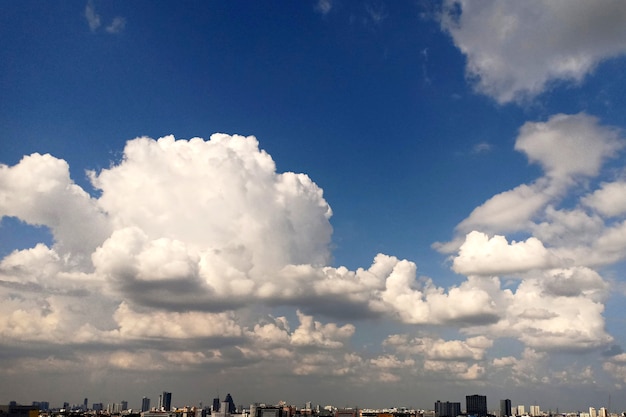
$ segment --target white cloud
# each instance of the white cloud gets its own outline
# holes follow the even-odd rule
[[[538,201],[516,219],[518,229],[534,231],[556,247],[547,247],[535,236],[519,242],[481,231],[469,233],[452,264],[454,270],[470,277],[448,288],[437,287],[432,279],[418,276],[416,263],[379,253],[368,268],[329,267],[332,212],[319,187],[306,174],[278,173],[272,158],[259,148],[256,138],[216,134],[209,141],[138,138],[127,143],[122,161],[89,176],[101,195],[93,199],[70,179],[67,163],[52,156],[33,154],[12,167],[0,166],[0,213],[51,229],[55,243],[13,252],[0,261],[0,337],[15,344],[30,342],[63,346],[69,339],[75,347],[105,339],[103,358],[82,358],[98,366],[119,369],[175,369],[179,367],[276,367],[276,372],[316,377],[337,376],[358,384],[374,379],[391,382],[424,372],[432,376],[481,381],[489,368],[488,353],[497,338],[514,338],[535,352],[562,350],[583,351],[597,348],[613,340],[604,328],[603,305],[609,288],[604,279],[582,262],[563,265],[554,259],[573,259],[578,252],[593,250],[605,256],[624,253],[623,222],[606,227],[599,215],[587,215],[582,209],[560,210],[545,201],[559,200],[548,194],[552,179],[548,177],[490,200],[467,224],[498,228],[507,223],[484,214],[508,207],[511,213],[503,218],[514,219],[516,204],[535,197]],[[383,347],[393,351],[369,356],[352,352],[351,339],[358,334],[356,326],[345,321],[355,318],[460,329],[467,339],[397,336],[388,338]],[[298,306],[297,323],[292,327],[285,316],[258,315],[256,311]],[[520,281],[516,290],[502,288],[498,274],[516,274]],[[584,169],[556,169],[564,176],[598,171],[583,160]],[[573,240],[564,231],[574,234],[585,230],[590,236]],[[544,149],[528,151],[544,164]],[[503,359],[492,366],[501,368],[513,360]],[[76,217],[85,221],[77,231],[73,228]],[[593,154],[600,164],[605,153]],[[147,366],[150,361],[161,363],[157,368]],[[532,222],[541,215],[542,223]]]
[[[299,346],[315,346],[329,348],[335,348],[342,347],[345,340],[349,339],[353,334],[355,330],[354,326],[350,324],[345,325],[340,327],[333,323],[330,323],[325,325],[318,321],[314,321],[312,316],[308,316],[298,311],[297,314],[300,321],[300,326],[296,328],[291,337],[291,344]]]
[[[616,129],[599,125],[597,118],[583,113],[573,115],[559,114],[551,116],[546,122],[527,122],[521,127],[520,132],[515,144],[515,149],[525,153],[531,162],[536,162],[540,164],[548,177],[558,181],[567,181],[571,178],[578,176],[596,176],[606,158],[615,157],[618,151],[624,147],[624,142],[620,140],[619,133]]]
[[[544,269],[554,267],[560,264],[559,260],[547,250],[539,240],[533,237],[521,242],[514,241],[509,244],[504,236],[496,236],[489,238],[486,234],[474,231],[467,235],[464,244],[460,247],[458,256],[454,258],[452,267],[455,272],[465,275],[501,275],[527,271],[535,269]]]
[[[15,166],[0,165],[0,194],[2,201],[0,208],[0,216],[14,216],[32,225],[50,227],[55,243],[54,248],[60,255],[72,257],[72,262],[81,263],[89,262],[88,256],[103,242],[111,229],[105,214],[98,206],[97,202],[70,179],[68,164],[63,160],[55,158],[49,154],[41,155],[36,153],[25,157]]]
[[[475,83],[476,90],[492,97],[500,103],[529,99],[540,94],[550,87],[552,82],[560,80],[580,82],[602,61],[626,53],[626,5],[619,1],[603,0],[590,3],[583,0],[570,1],[537,0],[517,2],[450,0],[445,3],[441,22],[442,28],[450,33],[456,45],[467,58],[467,74]]]
[[[603,216],[614,217],[626,214],[626,182],[620,181],[603,183],[600,188],[596,190],[582,199],[583,204],[595,210]]]

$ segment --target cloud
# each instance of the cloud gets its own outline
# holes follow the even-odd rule
[[[581,200],[584,205],[593,209],[603,216],[615,217],[626,214],[626,182],[620,181],[615,181],[617,182],[602,183],[600,188],[589,195],[586,196]]]
[[[548,89],[552,83],[561,80],[579,83],[602,61],[625,53],[626,27],[626,4],[609,0],[604,0],[591,3],[584,1],[562,1],[536,0],[524,2],[511,2],[456,0],[449,0],[444,5],[441,20],[441,27],[452,36],[455,44],[467,58],[466,70],[477,91],[492,97],[501,104],[533,98]]]
[[[471,153],[476,154],[481,154],[490,152],[493,148],[491,144],[487,142],[482,142],[475,144],[472,148],[472,149]]]
[[[96,32],[102,25],[100,16],[96,13],[95,8],[94,0],[88,0],[85,9],[84,15],[89,27],[92,32]],[[114,17],[109,25],[105,27],[105,32],[112,34],[116,34],[120,33],[125,29],[126,23],[126,19],[119,16]]]
[[[332,1],[330,0],[318,0],[318,1],[315,7],[315,10],[323,15],[324,15],[328,14],[331,10],[333,6]]]
[[[616,129],[599,125],[598,118],[582,113],[572,115],[560,114],[551,116],[546,122],[528,122],[523,125],[515,144],[515,149],[523,152],[527,155],[530,162],[535,162],[541,165],[548,177],[556,181],[565,181],[580,176],[585,177],[596,176],[603,162],[608,158],[615,157],[618,151],[624,147],[624,142],[620,140],[619,133]]]
[[[484,214],[496,208],[515,210],[509,199],[523,203],[525,193],[542,201],[518,219],[517,229],[539,233],[550,245],[533,235],[518,241],[480,231],[467,232],[451,264],[454,271],[469,277],[444,289],[432,279],[419,276],[415,262],[378,253],[368,268],[329,267],[332,230],[330,223],[332,212],[322,190],[305,174],[277,171],[275,163],[254,137],[216,134],[208,140],[197,138],[187,140],[138,138],[128,142],[121,159],[98,172],[88,172],[98,197],[92,197],[71,180],[67,163],[50,155],[30,154],[14,166],[0,166],[0,213],[51,230],[54,242],[12,252],[0,261],[0,336],[10,348],[37,341],[37,346],[72,347],[65,356],[101,367],[121,370],[150,369],[157,371],[185,368],[238,370],[271,366],[273,374],[308,376],[312,378],[338,377],[357,385],[375,380],[391,382],[421,374],[444,379],[483,380],[492,366],[502,368],[513,359],[490,363],[487,355],[498,339],[509,338],[536,352],[565,350],[583,353],[614,342],[605,329],[603,311],[609,287],[602,277],[574,255],[585,250],[608,254],[624,254],[623,222],[606,226],[600,214],[587,214],[582,206],[571,210],[556,209],[557,198],[540,195],[558,178],[597,172],[607,153],[590,153],[599,161],[592,168],[557,170],[560,174],[494,197],[471,215],[471,225],[497,229],[506,223]],[[398,335],[387,338],[381,352],[369,353],[351,347],[359,326],[371,319],[403,325],[440,326],[460,331],[464,338]],[[500,274],[517,278],[517,288],[502,288]],[[565,232],[588,231],[590,236],[571,240]],[[588,194],[585,207],[605,207]],[[528,151],[542,161],[543,151]],[[96,346],[103,352],[100,356],[88,352]]]
[[[95,8],[93,0],[88,0],[86,5],[84,14],[88,24],[91,31],[94,32],[101,26],[100,16],[95,12]]]
[[[544,247],[541,241],[532,237],[523,242],[513,242],[509,244],[504,236],[495,236],[490,238],[485,234],[475,231],[468,234],[464,243],[460,248],[458,256],[454,258],[452,267],[455,272],[465,275],[503,275],[530,270],[550,268],[559,265],[559,260]]]
[[[113,34],[117,34],[122,32],[125,28],[126,24],[126,19],[122,17],[116,16],[118,17],[114,17],[110,25],[105,28],[106,32]]]
[[[598,175],[603,164],[610,158],[615,158],[625,144],[620,131],[612,127],[600,125],[598,119],[585,113],[571,115],[561,114],[554,115],[545,122],[527,122],[521,127],[515,143],[515,149],[526,154],[530,162],[539,164],[545,174],[529,184],[521,184],[510,190],[504,191],[490,198],[471,212],[469,216],[459,223],[455,228],[458,235],[450,242],[436,243],[434,247],[444,253],[452,253],[458,250],[463,243],[466,235],[473,231],[479,231],[491,235],[522,231],[537,230],[544,238],[550,235],[554,238],[557,234],[550,222],[543,222],[539,227],[535,221],[560,217],[561,221],[573,220],[577,211],[572,211],[570,216],[565,216],[563,211],[555,211],[554,206],[562,200],[573,186]],[[583,227],[592,228],[595,220],[586,215],[579,215],[578,220],[588,223]],[[580,239],[581,234],[570,233],[575,239]]]

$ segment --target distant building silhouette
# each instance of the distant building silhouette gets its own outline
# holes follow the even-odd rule
[[[162,406],[165,411],[170,411],[171,409],[171,400],[172,394],[173,393],[164,391],[163,393],[162,402]]]
[[[142,399],[141,412],[149,411],[150,409],[150,398],[144,397]]]
[[[487,408],[487,401],[486,396],[480,395],[470,395],[466,397],[466,414],[481,417],[487,416],[488,413]]]
[[[436,401],[434,409],[437,417],[458,417],[461,413],[461,406],[460,402],[451,402],[445,401],[447,402]]]
[[[225,398],[224,402],[228,404],[228,413],[232,414],[236,413],[236,407],[234,403],[233,399],[230,393],[228,393]]]
[[[500,400],[500,417],[509,417],[513,415],[512,412],[511,400],[509,399],[502,399],[504,400]]]

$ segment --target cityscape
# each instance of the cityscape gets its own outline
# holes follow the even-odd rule
[[[4,0],[0,8],[0,396],[0,417],[297,417],[620,417],[626,409],[626,18],[626,0],[300,0],[294,1]]]
[[[331,417],[518,417],[625,417],[626,411],[617,412],[609,407],[590,407],[586,410],[569,411],[561,410],[543,410],[540,405],[514,405],[510,399],[500,399],[496,408],[488,406],[487,396],[477,394],[467,395],[464,403],[435,400],[433,409],[416,409],[404,407],[396,407],[377,409],[350,407],[338,407],[331,405],[314,405],[311,401],[299,406],[280,401],[276,404],[255,403],[248,406],[236,405],[232,395],[228,393],[222,400],[217,396],[209,406],[204,404],[177,406],[173,404],[172,392],[162,391],[155,404],[149,397],[142,397],[140,409],[130,408],[128,400],[123,400],[118,403],[108,403],[94,402],[90,404],[86,397],[81,404],[70,404],[68,401],[57,407],[46,401],[34,401],[29,405],[22,405],[13,400],[7,405],[0,405],[0,417],[118,416],[131,417],[291,417],[308,416]]]

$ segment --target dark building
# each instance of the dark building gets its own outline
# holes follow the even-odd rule
[[[228,408],[227,412],[231,414],[235,414],[236,412],[236,408],[232,397],[230,393],[229,392],[226,396],[224,401],[228,404]]]
[[[486,396],[480,395],[470,395],[466,397],[466,413],[473,416],[482,417],[487,416],[488,413],[487,408],[487,401]]]
[[[445,402],[437,401],[435,404],[435,412],[437,415],[437,417],[458,417],[461,413],[461,406],[460,402]]]
[[[512,416],[512,412],[511,401],[510,399],[503,399],[505,400],[500,400],[500,417],[508,417]]]
[[[220,405],[221,403],[219,397],[213,399],[213,403],[211,411],[214,412],[219,412],[220,410]]]
[[[39,407],[31,405],[30,406],[20,405],[13,401],[8,405],[0,405],[0,416],[5,417],[39,417]]]
[[[172,393],[170,392],[165,392],[164,390],[162,397],[162,406],[165,411],[170,411],[171,409],[171,401]]]
[[[146,397],[143,397],[142,400],[141,410],[142,412],[146,411],[150,411],[150,399]]]

